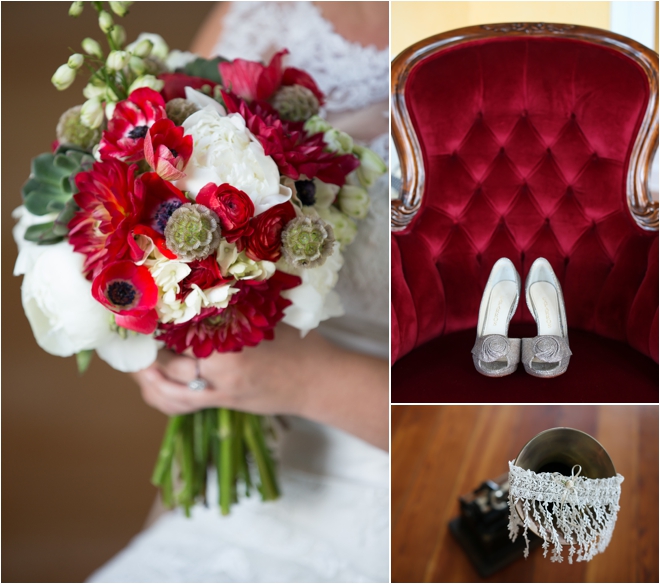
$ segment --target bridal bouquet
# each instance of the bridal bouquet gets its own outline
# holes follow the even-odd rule
[[[66,89],[84,69],[91,75],[83,91],[85,102],[62,113],[51,152],[37,156],[22,192],[24,204],[14,212],[18,222],[14,233],[20,250],[15,273],[25,275],[21,292],[24,308],[39,346],[56,356],[76,355],[79,369],[84,372],[94,351],[118,371],[138,371],[152,364],[160,347],[204,358],[215,352],[238,351],[272,338],[279,320],[307,332],[329,317],[342,314],[341,302],[333,289],[342,265],[342,250],[356,237],[356,220],[366,217],[369,201],[366,189],[386,169],[379,157],[321,119],[324,96],[307,72],[282,65],[287,50],[275,54],[268,65],[244,60],[208,59],[170,50],[159,35],[143,34],[126,46],[124,32],[111,13],[124,17],[129,2],[92,3],[109,47],[107,53],[90,37],[51,78],[56,89]],[[187,513],[196,500],[205,500],[207,468],[216,467],[223,515],[236,500],[239,479],[249,493],[255,483],[264,500],[278,498],[275,468],[265,438],[268,425],[263,417],[221,408],[170,418],[152,480],[162,491],[166,505],[182,505]],[[82,2],[74,2],[69,11],[74,17],[83,10]]]

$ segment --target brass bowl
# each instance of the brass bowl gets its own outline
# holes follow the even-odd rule
[[[518,467],[536,472],[558,472],[570,477],[573,465],[580,465],[581,469],[580,476],[595,479],[614,477],[617,473],[609,455],[602,445],[595,439],[586,433],[576,429],[560,427],[543,431],[530,440],[521,450],[514,463]],[[520,518],[524,523],[524,513],[520,501],[514,506]],[[538,536],[539,532],[537,525],[530,516],[530,530]],[[560,543],[567,544],[564,538],[560,536]]]

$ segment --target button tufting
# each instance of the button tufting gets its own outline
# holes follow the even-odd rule
[[[523,110],[521,117],[526,118],[528,114],[527,110]]]
[[[571,119],[574,120],[576,119],[576,115],[573,111],[570,116]]]
[[[498,153],[503,155],[505,152],[504,147],[502,146],[499,151],[500,152]]]
[[[597,153],[595,152],[594,152],[591,157],[592,160],[598,160],[598,158],[599,158]]]

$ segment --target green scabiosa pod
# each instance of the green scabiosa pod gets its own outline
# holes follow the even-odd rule
[[[168,221],[164,231],[167,247],[182,260],[187,262],[206,258],[217,249],[220,241],[219,219],[215,212],[202,205],[189,203],[183,205],[174,211]]]
[[[290,221],[282,232],[283,256],[288,263],[295,267],[311,268],[321,266],[332,253],[335,240],[332,227],[320,218],[314,218],[309,217],[299,217]]]
[[[272,105],[284,120],[296,122],[304,121],[315,115],[319,112],[319,103],[312,91],[307,88],[300,85],[292,85],[290,86],[283,86],[272,98]]]

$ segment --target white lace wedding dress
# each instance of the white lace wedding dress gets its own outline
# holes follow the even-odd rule
[[[289,419],[290,429],[281,433],[279,464],[282,498],[276,502],[262,503],[256,495],[233,507],[230,517],[221,517],[217,507],[196,507],[190,520],[176,510],[160,517],[153,525],[135,537],[128,547],[91,576],[91,582],[385,582],[389,580],[389,466],[387,453],[341,431],[300,419]],[[223,37],[215,52],[229,58],[260,59],[285,46],[291,51],[285,63],[309,71],[327,96],[326,113],[340,125],[343,115],[358,114],[382,102],[375,127],[381,128],[369,145],[387,159],[387,113],[389,52],[349,42],[336,33],[315,6],[308,2],[250,2],[233,4],[223,23]],[[387,359],[388,353],[388,285],[389,207],[387,177],[382,177],[371,191],[371,207],[367,220],[360,222],[358,237],[347,251],[338,287],[347,315],[325,322],[319,330],[327,337],[348,348]]]

